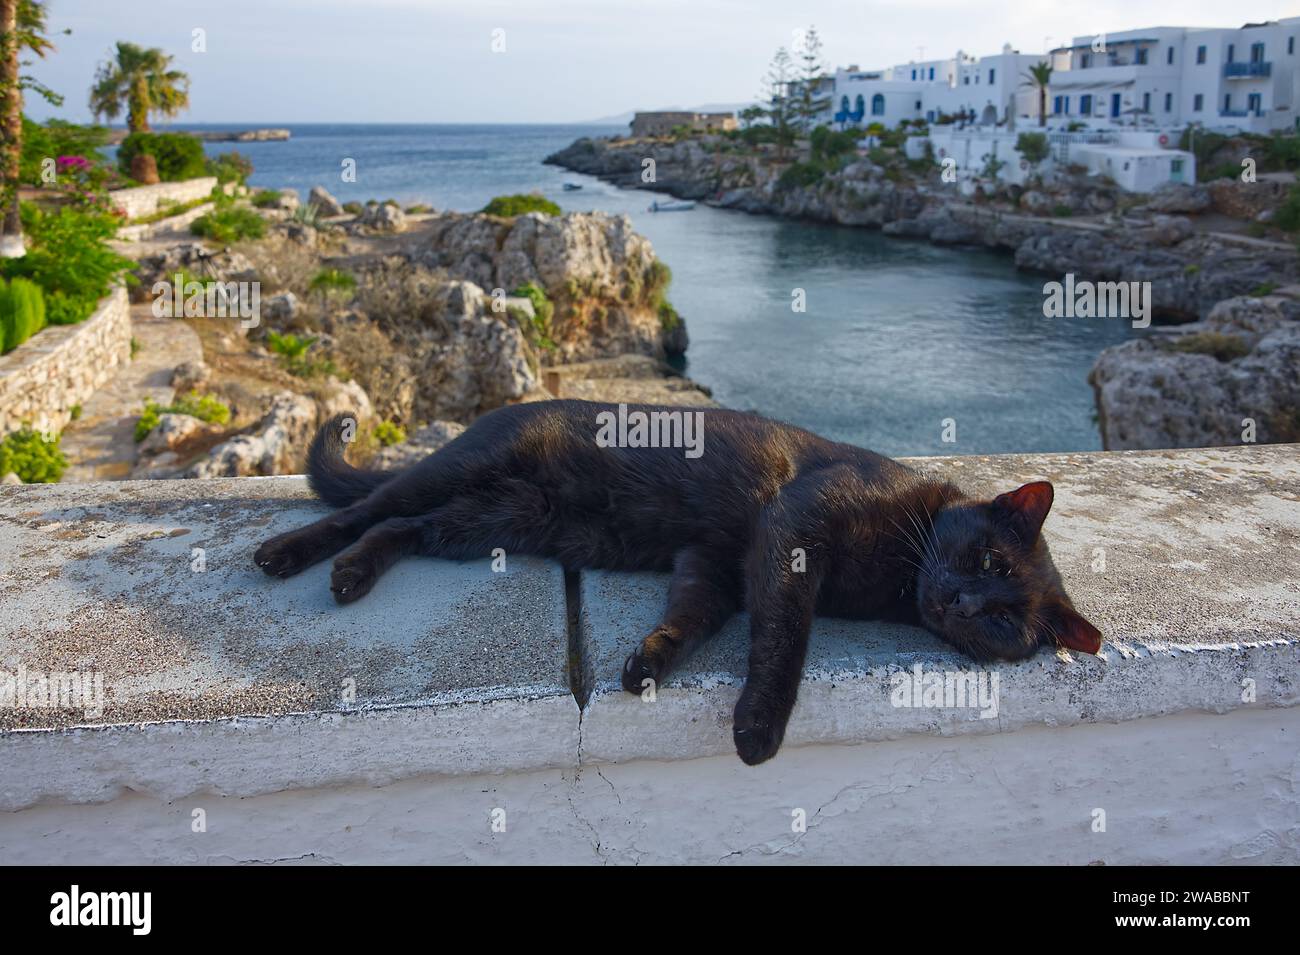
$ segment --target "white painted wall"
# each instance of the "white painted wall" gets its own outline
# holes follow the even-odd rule
[[[515,773],[405,778],[378,787],[362,782],[236,798],[207,790],[165,800],[146,790],[126,792],[97,804],[48,803],[0,815],[0,862],[7,864],[316,864],[509,863],[578,864],[691,863],[1071,864],[1300,864],[1300,849],[1290,837],[1300,813],[1294,760],[1300,708],[1238,710],[1223,716],[1199,713],[1062,729],[1044,727],[958,738],[937,735],[850,746],[789,746],[772,762],[751,769],[730,755],[680,761],[633,761]],[[495,810],[504,811],[504,833],[491,828]],[[796,809],[806,814],[806,831],[795,831]],[[207,831],[193,831],[199,809]]]

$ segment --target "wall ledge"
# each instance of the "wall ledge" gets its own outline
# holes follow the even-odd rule
[[[622,692],[616,683],[624,657],[656,621],[667,584],[663,575],[587,572],[567,592],[563,572],[552,562],[508,556],[504,572],[490,562],[404,561],[359,604],[337,608],[328,593],[328,562],[286,582],[265,578],[250,561],[257,542],[324,513],[300,477],[11,487],[0,489],[0,674],[98,674],[107,693],[102,713],[0,703],[0,809],[112,800],[128,789],[172,800],[200,791],[243,796],[354,783],[381,785],[412,777],[571,771],[590,765],[731,756],[731,709],[741,686],[747,642],[744,618],[735,619],[648,702]],[[786,748],[937,737],[958,738],[1085,724],[1113,725],[1167,716],[1295,707],[1300,691],[1300,445],[1216,449],[916,459],[913,463],[989,494],[1037,477],[1054,481],[1058,500],[1045,530],[1074,600],[1108,635],[1100,657],[1046,651],[1019,663],[980,669],[917,628],[819,618]],[[996,715],[968,707],[893,705],[896,680],[919,665],[925,673],[997,676]]]

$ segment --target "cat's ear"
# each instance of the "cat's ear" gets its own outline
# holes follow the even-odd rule
[[[1032,545],[1038,536],[1042,525],[1052,505],[1054,497],[1053,486],[1046,480],[1026,484],[1015,490],[998,496],[991,505],[994,512],[1008,519],[1026,546]]]
[[[1099,652],[1103,639],[1101,632],[1085,618],[1071,607],[1061,603],[1047,616],[1051,627],[1042,634],[1043,642],[1050,644],[1055,643],[1076,651],[1094,654]]]

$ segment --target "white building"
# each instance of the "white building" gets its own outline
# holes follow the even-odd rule
[[[976,58],[960,51],[952,58],[907,63],[876,71],[862,71],[854,67],[836,71],[830,106],[824,119],[842,126],[863,126],[878,123],[891,128],[903,120],[920,120],[933,123],[946,116],[965,115],[984,125],[1006,124],[1012,117],[1023,118],[1036,114],[1037,93],[1025,84],[1024,75],[1030,66],[1046,59],[1046,54],[1022,54],[1005,45],[1001,54]]]
[[[1215,131],[1264,133],[1300,129],[1300,51],[1300,16],[1233,29],[1210,29],[1161,27],[1075,38],[1071,46],[1052,51],[1056,70],[1052,76],[1049,109],[1054,123],[1079,122],[1089,127],[1116,126],[1179,128],[1195,123]]]

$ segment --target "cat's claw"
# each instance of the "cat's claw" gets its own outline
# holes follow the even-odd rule
[[[294,538],[292,534],[284,534],[266,541],[254,553],[254,562],[268,575],[283,578],[299,573],[313,562],[308,553]]]
[[[634,651],[627,659],[622,671],[622,685],[625,691],[640,696],[648,686],[645,681],[650,680],[652,685],[658,682],[658,673],[655,665],[638,651]]]
[[[330,588],[338,604],[346,604],[356,601],[370,592],[379,577],[370,561],[358,559],[349,559],[345,554],[335,561],[331,577]]]

